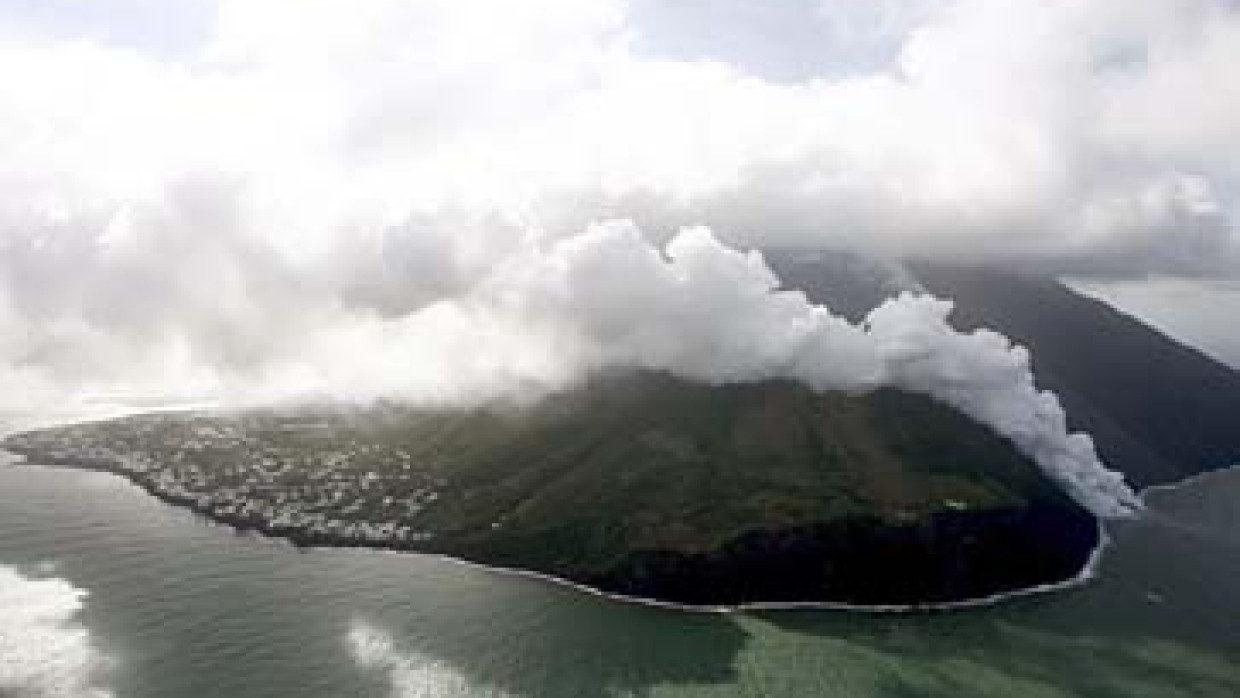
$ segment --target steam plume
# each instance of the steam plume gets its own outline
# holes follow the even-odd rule
[[[558,242],[545,252],[520,256],[515,264],[501,268],[471,301],[474,311],[496,322],[534,328],[551,336],[564,365],[577,364],[582,372],[604,366],[633,366],[667,371],[692,380],[727,383],[789,377],[821,390],[863,391],[887,385],[925,394],[954,407],[1005,436],[1085,506],[1102,516],[1121,516],[1137,509],[1138,501],[1119,473],[1108,470],[1099,460],[1088,435],[1068,432],[1064,411],[1054,394],[1036,389],[1027,351],[992,331],[955,332],[946,320],[952,304],[931,297],[908,294],[886,301],[857,326],[806,300],[802,293],[778,290],[778,281],[757,252],[742,253],[720,244],[706,228],[684,230],[669,242],[664,256],[629,222],[611,222]]]

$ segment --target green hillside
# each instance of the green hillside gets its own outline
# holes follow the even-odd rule
[[[1067,500],[1033,465],[986,429],[926,398],[889,390],[856,397],[840,393],[818,395],[790,383],[712,387],[650,375],[606,381],[520,412],[484,411],[411,420],[383,437],[397,439],[451,479],[453,495],[427,513],[443,537],[500,548],[534,537],[532,559],[602,567],[631,549],[709,550],[750,529],[785,527],[864,515],[895,522],[919,519],[940,511],[1024,506],[1036,501],[1067,505]],[[581,550],[541,545],[544,535],[579,542]]]
[[[132,460],[141,453],[147,469],[130,475],[150,489],[219,519],[312,543],[352,542],[445,553],[485,563],[539,571],[623,593],[693,603],[818,600],[899,603],[954,600],[1067,578],[1080,568],[1096,540],[1095,522],[1005,441],[952,410],[923,397],[885,389],[867,395],[819,394],[787,382],[717,387],[687,383],[657,373],[608,377],[524,407],[496,406],[464,412],[428,412],[391,404],[346,411],[335,408],[235,415],[160,415],[30,434],[11,440],[8,446],[40,458],[80,463],[82,454]]]

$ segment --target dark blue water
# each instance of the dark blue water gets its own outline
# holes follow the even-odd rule
[[[879,616],[845,612],[793,611],[728,615],[693,614],[618,603],[533,580],[492,573],[425,556],[341,550],[299,552],[278,542],[242,536],[160,503],[113,476],[28,466],[0,467],[0,696],[55,696],[128,698],[417,696],[511,696],[591,698],[609,696],[886,696],[941,698],[968,696],[1213,696],[1240,697],[1240,471],[1221,473],[1150,495],[1147,517],[1112,527],[1113,542],[1091,585],[969,611]]]

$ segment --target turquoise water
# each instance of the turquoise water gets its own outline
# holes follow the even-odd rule
[[[988,609],[906,615],[797,611],[717,615],[670,611],[604,600],[543,582],[489,572],[426,556],[343,550],[298,551],[278,542],[242,536],[160,503],[110,475],[26,466],[0,467],[0,696],[182,697],[511,696],[594,698],[617,696],[889,696],[929,698],[970,696],[1240,696],[1240,469],[1150,494],[1150,515],[1112,528],[1113,541],[1093,583],[1075,590],[1011,601]]]

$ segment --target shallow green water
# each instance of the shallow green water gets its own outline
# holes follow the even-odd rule
[[[82,695],[82,685],[116,698],[440,696],[882,696],[958,698],[962,696],[1240,696],[1240,470],[1223,473],[1150,496],[1151,515],[1113,528],[1114,543],[1099,568],[1099,579],[1084,588],[967,611],[906,615],[795,611],[726,615],[689,614],[604,600],[534,580],[498,574],[424,556],[341,550],[299,552],[280,543],[238,535],[155,501],[117,478],[101,474],[21,466],[0,468],[0,571],[0,662],[0,696]],[[86,593],[79,605],[53,603],[68,587],[50,580],[63,580]]]

